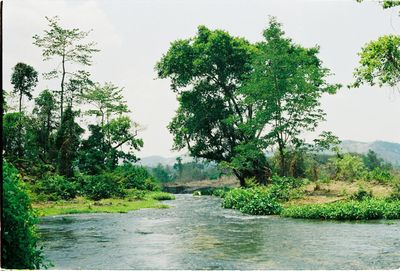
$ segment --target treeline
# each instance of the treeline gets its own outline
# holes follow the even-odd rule
[[[90,73],[83,68],[91,67],[93,55],[97,52],[96,43],[86,40],[89,33],[76,28],[70,29],[63,28],[59,23],[59,18],[48,18],[48,27],[43,34],[33,36],[33,43],[42,50],[43,61],[53,60],[57,68],[43,72],[43,77],[59,87],[55,89],[42,89],[36,96],[39,73],[34,67],[25,63],[18,63],[14,66],[11,79],[12,90],[3,91],[3,111],[2,119],[3,173],[4,185],[2,223],[4,234],[2,241],[2,267],[28,269],[44,267],[43,256],[37,246],[37,236],[35,232],[35,216],[31,206],[31,201],[49,201],[68,200],[80,196],[93,200],[115,197],[123,197],[133,189],[138,190],[152,191],[160,189],[159,183],[145,168],[133,165],[137,160],[135,152],[143,146],[143,140],[138,137],[139,125],[133,121],[129,115],[130,111],[122,94],[123,89],[110,82],[102,83],[94,82]],[[25,109],[24,104],[25,99],[34,100],[31,110]],[[17,97],[17,104],[13,103],[13,97]]]
[[[190,162],[182,163],[182,160],[179,156],[173,166],[159,164],[155,167],[150,167],[148,168],[151,175],[159,181],[163,183],[168,182],[183,182],[205,180],[215,180],[219,178],[224,175],[228,175],[232,174],[229,171],[219,168],[217,164],[213,163],[209,163],[200,161],[194,161]]]

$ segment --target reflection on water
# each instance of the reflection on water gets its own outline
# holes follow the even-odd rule
[[[124,214],[86,214],[51,217],[43,218],[39,227],[46,256],[54,263],[54,269],[279,269],[395,269],[400,267],[400,221],[386,223],[382,221],[350,223],[286,219],[273,216],[248,216],[233,210],[221,209],[219,199],[211,197],[194,197],[190,195],[177,195],[177,200],[168,202],[172,207],[168,209],[146,209]]]

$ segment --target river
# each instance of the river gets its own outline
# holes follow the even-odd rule
[[[124,214],[86,214],[46,217],[40,220],[39,230],[45,255],[54,265],[53,269],[395,269],[400,267],[400,221],[346,222],[339,222],[300,220],[270,216],[251,216],[242,214],[234,210],[220,208],[220,199],[207,196],[196,197],[187,195],[176,195],[176,200],[165,202],[172,207],[168,209],[145,209]]]

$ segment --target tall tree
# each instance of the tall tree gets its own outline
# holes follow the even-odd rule
[[[318,99],[323,92],[333,92],[337,87],[326,84],[324,78],[329,71],[321,67],[319,59],[315,56],[318,52],[317,48],[306,49],[291,43],[290,39],[284,38],[280,26],[275,20],[271,20],[269,27],[264,33],[267,42],[252,45],[242,38],[236,38],[221,30],[212,31],[203,26],[199,27],[196,38],[174,41],[169,50],[156,65],[159,78],[170,78],[172,90],[178,94],[179,108],[169,127],[174,136],[174,149],[188,148],[192,156],[215,161],[226,167],[231,168],[243,186],[246,178],[255,177],[259,183],[265,183],[271,174],[270,168],[264,153],[266,149],[276,143],[281,144],[282,149],[286,148],[285,143],[290,140],[294,141],[302,130],[311,129],[321,117]]]
[[[196,36],[190,39],[174,41],[167,52],[156,65],[159,78],[169,78],[171,82],[171,89],[178,95],[179,107],[176,115],[168,126],[174,137],[174,148],[179,150],[187,147],[192,156],[227,164],[232,167],[234,159],[242,158],[240,163],[236,163],[237,167],[232,168],[234,173],[244,186],[244,179],[258,174],[262,182],[265,178],[266,160],[254,137],[247,133],[244,126],[252,118],[251,107],[239,92],[239,88],[246,77],[252,71],[251,63],[254,47],[244,39],[230,36],[227,32],[220,30],[211,31],[204,26],[200,26]],[[250,148],[243,148],[246,144]]]
[[[256,136],[263,140],[276,143],[280,159],[281,175],[287,175],[288,165],[286,159],[289,151],[302,145],[303,141],[300,136],[302,132],[315,130],[319,122],[324,120],[325,114],[320,106],[320,98],[324,93],[334,94],[340,86],[339,84],[327,84],[326,79],[330,74],[330,70],[322,66],[322,62],[318,57],[319,50],[318,46],[311,48],[305,48],[300,45],[293,43],[291,39],[285,37],[280,25],[275,18],[271,18],[269,25],[262,34],[266,40],[257,44],[258,51],[254,63],[254,70],[242,90],[243,94],[262,108],[253,113],[255,119],[264,119],[260,124],[268,124],[268,129],[259,129]]]
[[[38,123],[37,138],[38,144],[41,150],[41,154],[43,158],[48,160],[50,155],[51,141],[51,137],[52,131],[57,127],[54,120],[55,112],[57,108],[55,99],[53,95],[50,91],[46,89],[41,92],[37,98],[35,98],[35,107],[33,112],[37,119]]]
[[[84,39],[89,35],[90,31],[81,31],[77,28],[67,29],[60,26],[58,17],[50,18],[46,17],[48,22],[49,30],[45,30],[43,36],[35,35],[33,37],[34,41],[33,43],[42,49],[42,55],[45,61],[55,58],[59,59],[60,63],[56,68],[45,74],[47,79],[60,78],[61,76],[60,89],[60,118],[63,119],[64,103],[65,92],[66,90],[67,77],[72,80],[78,80],[83,77],[87,78],[88,73],[82,70],[74,71],[68,70],[73,64],[77,64],[85,66],[90,66],[92,63],[92,54],[99,51],[99,50],[95,48],[96,43],[92,42],[84,42]],[[66,66],[70,63],[70,67]],[[72,88],[69,90],[73,90],[76,88]]]
[[[100,152],[96,151],[88,153],[82,153],[84,161],[94,157],[99,160],[99,165],[103,165],[108,168],[114,168],[118,163],[119,159],[126,161],[136,161],[136,157],[133,150],[139,150],[143,145],[143,141],[136,137],[140,126],[131,120],[128,116],[124,115],[129,112],[126,102],[123,98],[122,93],[123,89],[116,86],[111,83],[106,83],[103,85],[96,83],[84,92],[81,97],[93,107],[85,113],[101,118],[99,126],[93,126],[90,128],[92,133],[88,140],[84,142],[83,146],[87,149],[88,146],[92,146],[97,150],[103,150]],[[97,138],[97,142],[93,141]]]
[[[27,96],[29,100],[32,99],[32,93],[31,93],[36,86],[38,81],[38,72],[31,66],[24,63],[17,63],[13,69],[12,77],[11,78],[11,83],[14,88],[13,92],[19,94],[19,113],[23,112],[22,111],[22,100],[23,96]]]
[[[78,151],[80,144],[80,136],[84,131],[75,121],[75,115],[76,113],[72,111],[71,107],[67,107],[63,116],[60,128],[57,132],[56,139],[56,146],[58,150],[58,169],[61,175],[68,177],[74,177],[73,164],[75,160],[78,156]]]

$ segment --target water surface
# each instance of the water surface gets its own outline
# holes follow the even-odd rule
[[[54,269],[395,269],[400,268],[400,221],[381,221],[352,223],[348,222],[334,222],[290,219],[273,216],[251,216],[242,214],[234,210],[220,208],[220,199],[214,197],[185,195],[177,195],[176,200],[167,202],[172,207],[168,209],[146,209],[123,214],[87,214],[47,217],[42,219],[39,228],[46,257],[55,265]]]

